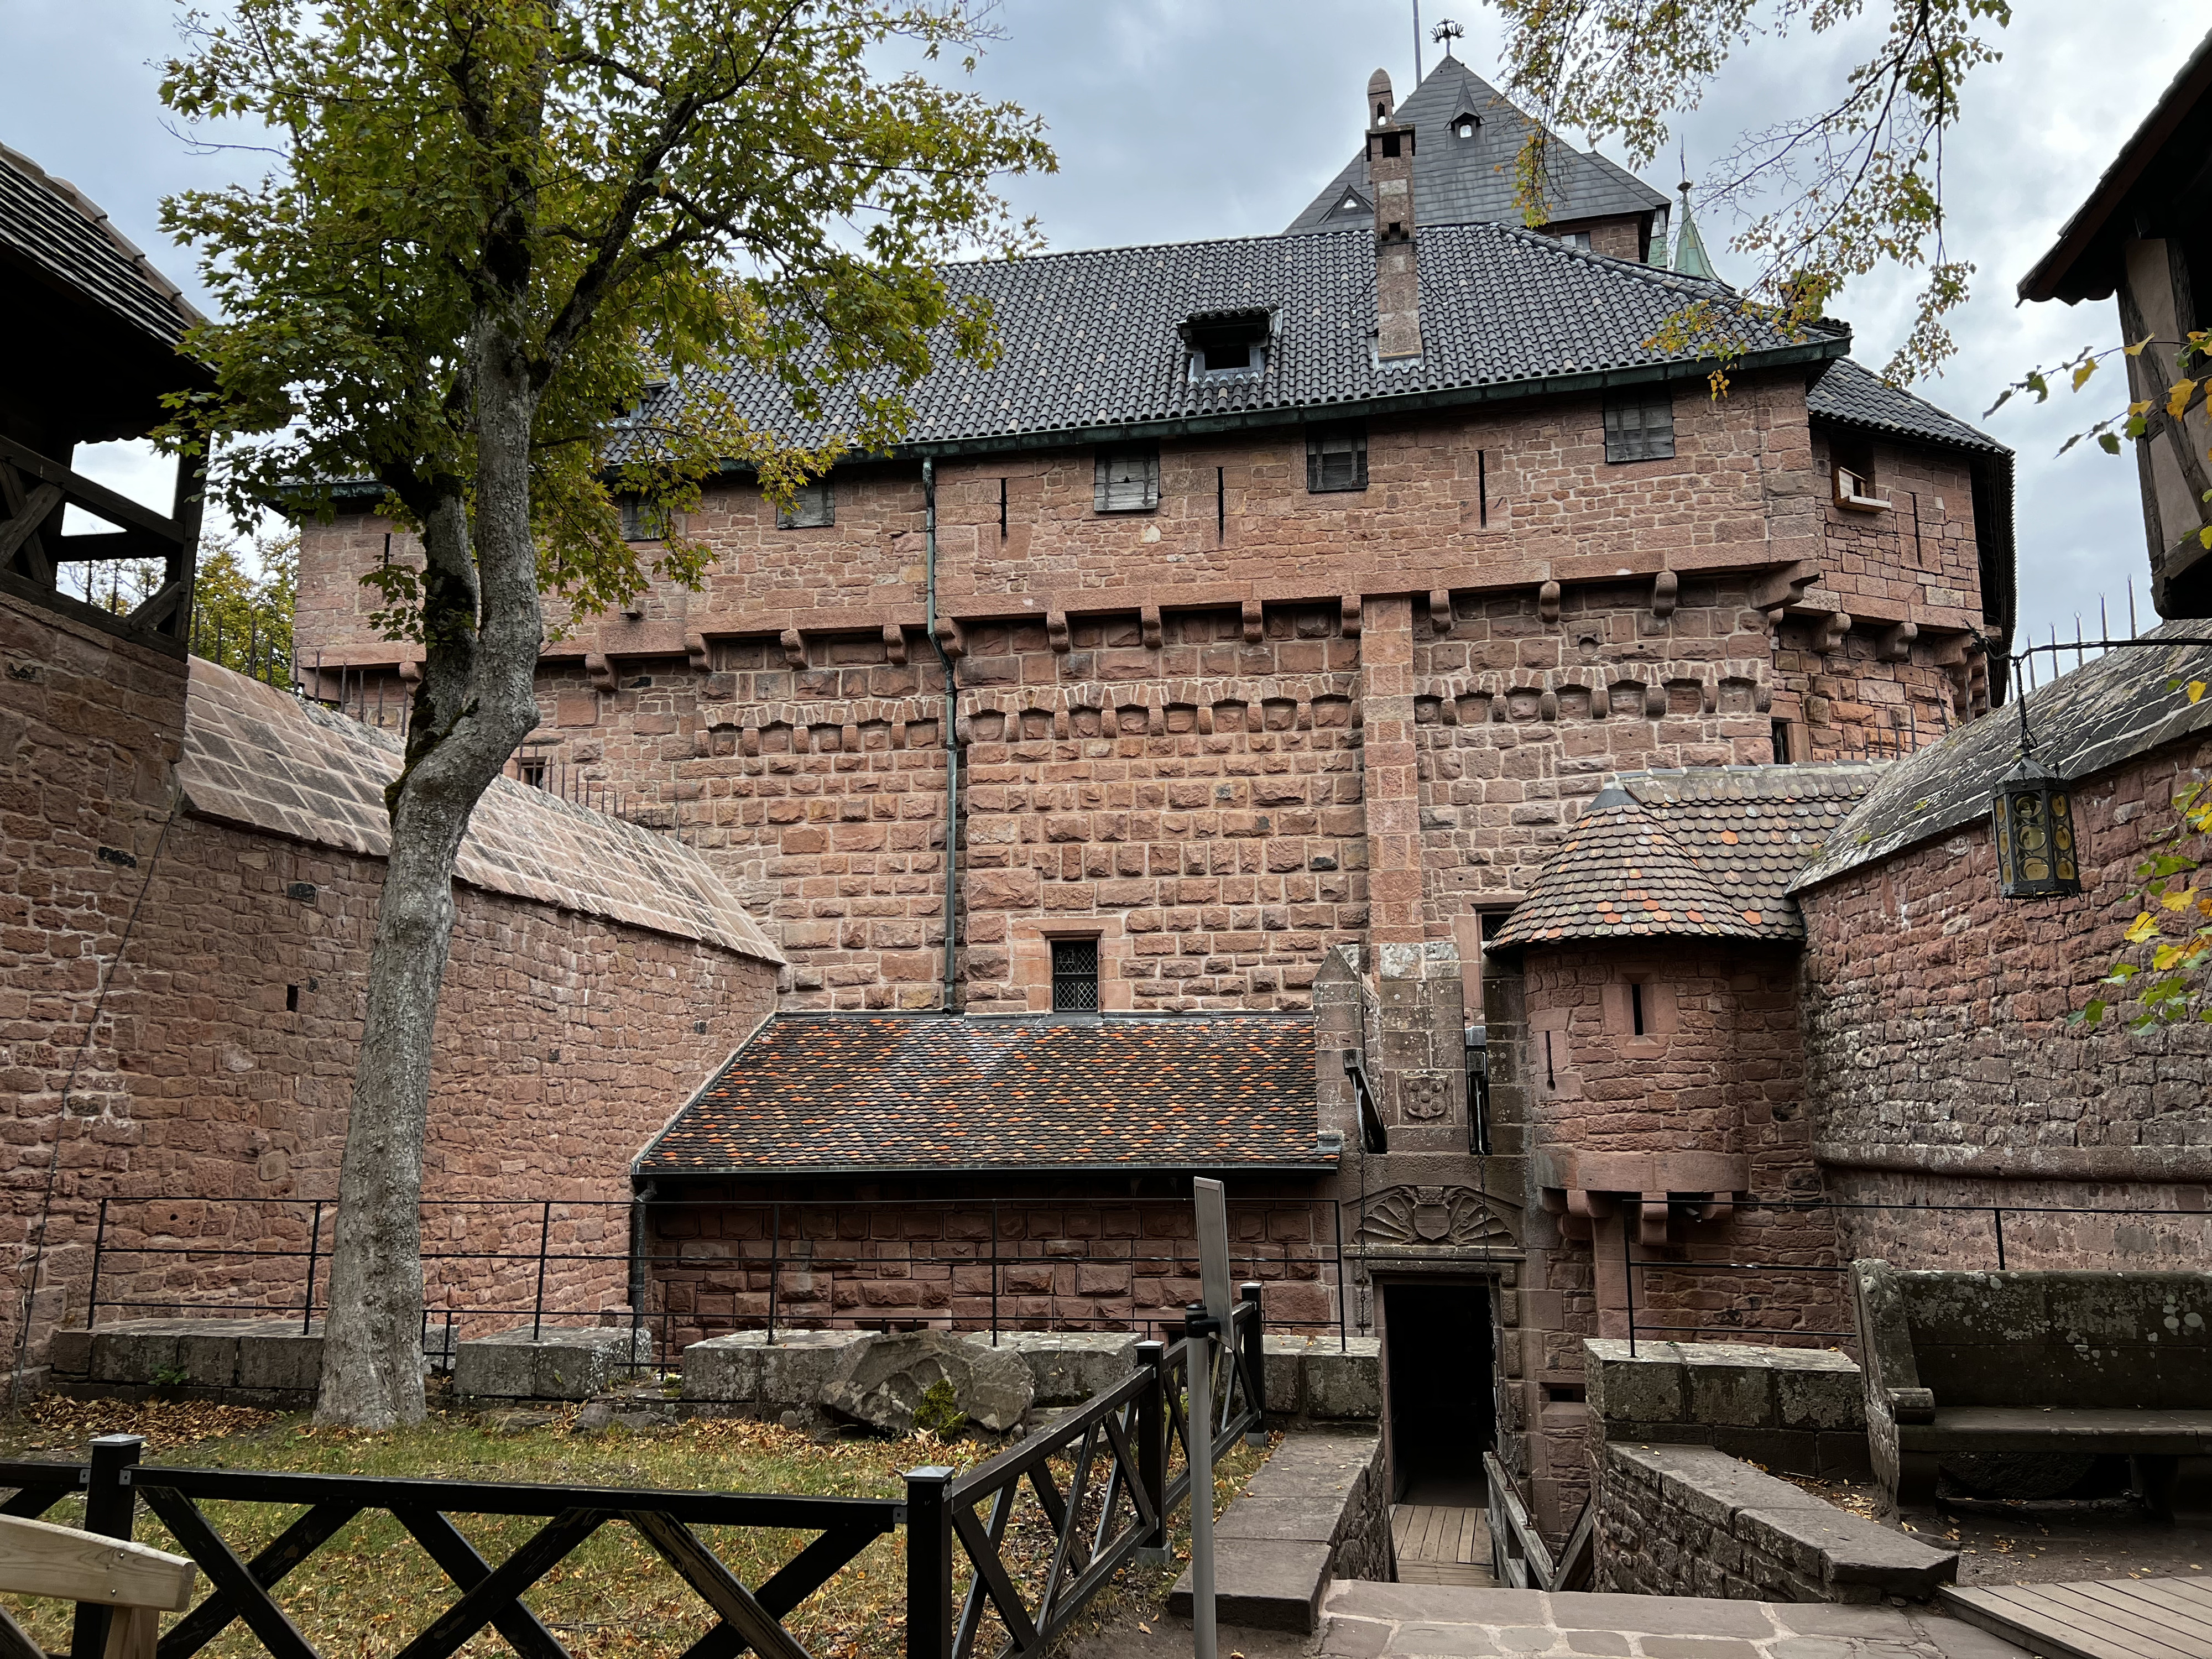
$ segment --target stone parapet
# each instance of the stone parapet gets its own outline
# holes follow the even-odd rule
[[[1606,1444],[1630,1442],[1705,1445],[1790,1472],[1823,1475],[1863,1474],[1869,1468],[1861,1368],[1838,1352],[1747,1344],[1638,1341],[1632,1355],[1626,1340],[1590,1339],[1583,1342],[1589,1415],[1601,1462]]]
[[[1619,1593],[1700,1596],[1742,1601],[1874,1602],[1891,1596],[1924,1601],[1957,1576],[1958,1552],[1936,1549],[1835,1506],[1711,1447],[1607,1444],[1599,1472],[1595,1589]]]

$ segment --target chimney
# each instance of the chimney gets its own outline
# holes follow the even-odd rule
[[[1367,104],[1374,118],[1366,135],[1369,172],[1375,200],[1379,358],[1386,362],[1419,358],[1421,353],[1418,261],[1414,240],[1415,220],[1413,174],[1415,132],[1395,123],[1390,82],[1380,69],[1370,78]]]

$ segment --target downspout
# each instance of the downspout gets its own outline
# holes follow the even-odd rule
[[[942,971],[942,1009],[948,1014],[955,1012],[956,1000],[958,793],[960,759],[957,734],[957,678],[955,664],[939,638],[937,605],[937,526],[933,459],[925,458],[921,462],[925,501],[927,632],[945,673],[945,708],[943,730],[945,759],[944,961]]]

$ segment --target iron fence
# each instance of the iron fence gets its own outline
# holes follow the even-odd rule
[[[2202,1224],[2207,1237],[2188,1252],[2190,1266],[2199,1267],[2212,1256],[2212,1212],[2170,1206],[2064,1206],[1851,1202],[1820,1200],[1776,1200],[1736,1201],[1733,1212],[1797,1214],[1893,1213],[1917,1217],[1963,1217],[1986,1223],[1986,1261],[1996,1272],[2008,1270],[2005,1217],[2021,1218],[2036,1217],[2163,1218]],[[1694,1325],[1660,1325],[1638,1317],[1637,1275],[1758,1274],[1771,1278],[1790,1274],[1844,1275],[1850,1270],[1847,1261],[1745,1261],[1701,1260],[1687,1256],[1639,1259],[1634,1255],[1635,1228],[1625,1218],[1620,1234],[1626,1304],[1626,1333],[1632,1357],[1639,1334],[1761,1339],[1810,1338],[1856,1343],[1856,1331],[1783,1327],[1753,1327],[1711,1321]],[[2130,1266],[2141,1259],[2139,1249],[2126,1251]],[[1948,1242],[1962,1237],[1955,1230],[1942,1235]]]
[[[745,1329],[1123,1329],[1152,1338],[1178,1334],[1199,1272],[1195,1237],[1147,1237],[1143,1219],[1188,1211],[1175,1200],[926,1200],[799,1201],[653,1199],[649,1200],[430,1200],[423,1203],[424,1352],[450,1365],[457,1339],[497,1318],[527,1322],[535,1340],[548,1328],[603,1322],[608,1305],[621,1305],[633,1331],[653,1338],[648,1358],[634,1339],[619,1365],[673,1364],[683,1333],[702,1337]],[[254,1315],[295,1319],[307,1334],[327,1311],[328,1265],[337,1205],[329,1199],[223,1200],[155,1194],[98,1200],[86,1305],[86,1328],[98,1330],[102,1318]],[[1264,1217],[1231,1247],[1231,1270],[1241,1279],[1311,1285],[1334,1305],[1333,1315],[1302,1317],[1278,1310],[1274,1328],[1351,1337],[1342,1208],[1322,1200],[1312,1205],[1316,1237],[1267,1242]],[[908,1284],[919,1273],[970,1275],[974,1286],[939,1306],[868,1304],[866,1292]],[[1036,1218],[1102,1208],[1125,1211],[1135,1224],[1127,1237],[1037,1236]],[[1122,1291],[1061,1290],[1062,1273],[1119,1275]],[[1282,1210],[1279,1200],[1232,1200],[1231,1217]],[[719,1237],[671,1237],[655,1230],[713,1220]],[[910,1237],[915,1217],[934,1218],[936,1237]],[[1127,1312],[1101,1313],[1114,1300],[1127,1303]]]

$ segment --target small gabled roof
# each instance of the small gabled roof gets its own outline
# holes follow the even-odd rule
[[[1326,1172],[1338,1156],[1319,1147],[1314,1016],[1306,1013],[982,1019],[939,1014],[782,1013],[766,1022],[638,1159],[639,1173],[659,1175],[1259,1169]]]
[[[1447,57],[1394,111],[1395,124],[1416,130],[1413,173],[1415,222],[1423,227],[1468,222],[1523,223],[1515,197],[1515,159],[1532,125],[1532,119],[1457,58]],[[1562,141],[1553,147],[1548,196],[1553,222],[1668,210],[1668,198],[1623,168],[1597,154],[1577,151]],[[1292,234],[1335,228],[1345,221],[1334,216],[1348,189],[1372,203],[1372,190],[1364,142],[1358,153],[1286,228]],[[1474,139],[1453,137],[1450,126],[1462,112],[1474,113],[1481,124]]]
[[[2212,623],[2183,620],[2163,624],[2142,637],[2168,642],[2160,647],[2117,649],[2027,694],[2026,714],[2039,759],[2077,785],[2166,744],[2212,732],[2212,696],[2191,703],[2184,687],[2193,681],[2212,681],[2212,646],[2187,641],[2212,636]],[[1942,742],[1883,768],[1879,781],[1795,878],[1791,890],[1799,892],[1947,832],[1987,819],[1990,787],[2017,757],[2021,725],[2019,710],[1997,710],[1954,731]]]
[[[1875,769],[1864,764],[1796,764],[1662,771],[1626,775],[1593,799],[1490,945],[1494,949],[1632,937],[1791,941],[1803,938],[1802,918],[1786,895],[1790,883],[1875,781]]]
[[[49,174],[27,155],[0,144],[0,248],[55,287],[65,289],[161,345],[175,347],[186,328],[204,319],[181,293],[113,224],[105,211],[68,181]]]
[[[1887,383],[1853,360],[1840,357],[1830,362],[1808,392],[1807,410],[1814,417],[1899,437],[2008,457],[2013,453],[2006,446],[1929,402]]]

